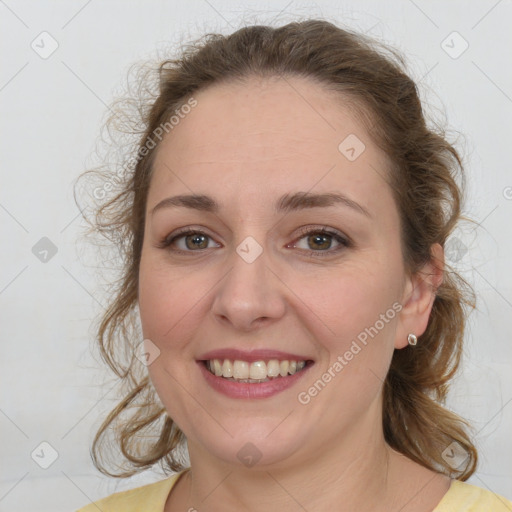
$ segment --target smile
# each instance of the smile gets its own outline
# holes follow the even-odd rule
[[[247,400],[268,398],[283,392],[297,384],[315,363],[311,360],[278,360],[274,359],[246,361],[239,359],[209,359],[196,361],[208,386],[215,391],[230,398]]]
[[[294,374],[301,371],[306,365],[306,361],[282,360],[273,359],[266,361],[263,360],[250,362],[241,360],[233,360],[225,359],[223,360],[217,359],[205,361],[206,368],[215,376],[243,383],[260,383]]]

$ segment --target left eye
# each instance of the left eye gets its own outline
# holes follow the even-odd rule
[[[316,253],[316,255],[320,255],[320,253],[327,253],[331,254],[340,250],[350,245],[348,241],[336,232],[323,229],[316,229],[314,230],[310,230],[302,234],[301,238],[297,239],[300,241],[305,240],[307,247],[299,247],[311,253]],[[338,243],[338,247],[331,250],[333,240]],[[293,243],[293,247],[298,247],[298,245]]]

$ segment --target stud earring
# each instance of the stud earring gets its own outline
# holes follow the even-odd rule
[[[410,345],[415,346],[417,343],[417,338],[414,334],[410,333],[407,338],[409,346]]]

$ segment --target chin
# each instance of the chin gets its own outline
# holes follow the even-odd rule
[[[211,455],[222,460],[227,464],[253,470],[266,470],[279,468],[280,465],[289,466],[289,459],[295,455],[301,446],[306,444],[306,439],[294,438],[289,429],[275,428],[280,423],[273,418],[271,420],[254,422],[254,420],[243,421],[239,420],[234,423],[229,423],[231,436],[226,431],[219,437],[217,428],[210,430],[215,436],[201,439],[201,443]],[[249,425],[249,421],[253,422]]]

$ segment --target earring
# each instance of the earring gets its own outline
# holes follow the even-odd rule
[[[407,338],[409,346],[410,345],[415,346],[417,343],[417,338],[414,334],[410,333]]]

